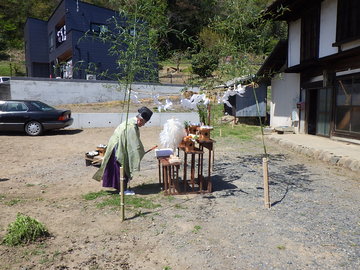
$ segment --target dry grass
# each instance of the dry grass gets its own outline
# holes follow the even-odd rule
[[[65,104],[54,106],[59,109],[68,109],[75,113],[121,113],[127,111],[127,105],[122,101],[111,101],[107,102],[92,103],[82,104]],[[138,108],[142,106],[146,106],[152,110],[157,112],[157,106],[151,98],[144,99],[139,99],[140,103],[130,103],[129,112],[133,113],[137,112]],[[180,101],[182,96],[179,92],[179,95],[168,96],[164,97],[159,97],[159,102],[165,103],[165,99],[168,98],[173,102],[172,112],[183,112],[188,111],[181,107]]]

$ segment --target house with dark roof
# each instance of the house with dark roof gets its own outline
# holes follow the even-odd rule
[[[114,17],[119,21],[123,21],[115,11],[77,0],[62,0],[48,20],[46,21],[30,18],[27,19],[25,27],[25,50],[27,75],[30,77],[39,77],[73,79],[111,79],[111,74],[115,74],[119,72],[116,62],[116,56],[110,55],[108,51],[110,44],[101,41],[95,38],[84,38],[87,33],[93,35],[101,35],[104,31],[108,31],[114,29],[114,25],[110,22],[110,18]],[[108,77],[98,77],[100,73],[107,71]],[[89,70],[89,66],[94,67]]]
[[[271,86],[270,123],[271,127],[288,126],[293,126],[296,132],[323,136],[338,139],[353,140],[357,142],[360,138],[360,0],[275,0],[264,12],[264,17],[285,21],[288,25],[288,40],[280,41],[258,72],[257,76],[267,78],[267,84]]]

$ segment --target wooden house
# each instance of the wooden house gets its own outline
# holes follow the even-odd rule
[[[263,16],[277,20],[286,21],[288,25],[288,39],[279,43],[260,69],[257,75],[268,77],[267,84],[271,86],[270,126],[274,127],[281,126],[293,126],[297,132],[359,142],[360,138],[360,0],[275,0],[265,11]]]

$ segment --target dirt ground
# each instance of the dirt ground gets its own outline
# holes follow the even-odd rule
[[[97,167],[85,166],[84,153],[93,150],[99,144],[106,144],[113,131],[113,128],[76,130],[70,129],[47,133],[39,137],[31,137],[20,134],[0,134],[1,145],[0,196],[0,239],[5,235],[8,224],[14,221],[18,212],[28,215],[42,222],[52,234],[45,242],[18,247],[0,246],[0,269],[162,269],[171,270],[200,269],[360,269],[360,224],[359,209],[360,201],[359,176],[341,168],[335,167],[295,154],[268,142],[271,209],[264,209],[263,202],[261,152],[262,148],[258,137],[248,142],[230,138],[216,138],[215,163],[213,174],[213,190],[211,194],[164,196],[158,185],[157,164],[153,151],[146,155],[142,163],[142,169],[134,178],[131,185],[138,197],[146,198],[162,206],[152,209],[126,210],[126,221],[121,223],[119,207],[107,206],[101,209],[96,205],[105,199],[85,200],[82,195],[103,190],[100,183],[91,179]],[[146,149],[158,143],[160,128],[149,128],[143,127],[140,132]]]

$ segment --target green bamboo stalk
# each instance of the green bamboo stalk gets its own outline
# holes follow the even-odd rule
[[[255,89],[255,84],[253,83],[251,83],[255,99],[257,108],[258,116],[260,124],[261,129],[262,141],[264,152],[264,157],[267,158],[268,156],[265,143],[264,137],[263,124],[261,118],[259,105],[258,100]]]

